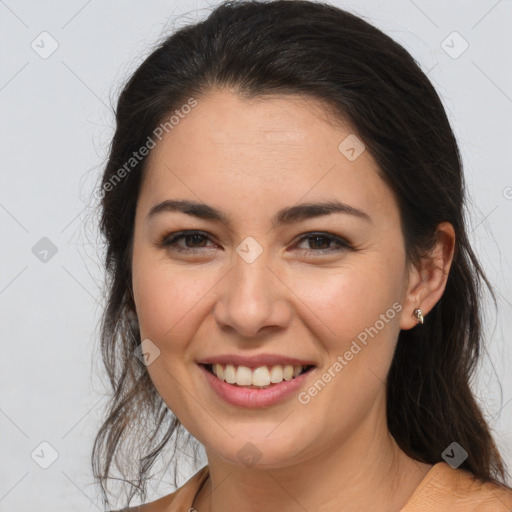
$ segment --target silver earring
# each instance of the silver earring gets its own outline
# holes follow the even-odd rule
[[[414,311],[414,315],[417,319],[418,320],[418,324],[423,324],[424,322],[424,318],[420,308],[416,308]]]

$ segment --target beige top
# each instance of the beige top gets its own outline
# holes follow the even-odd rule
[[[445,462],[441,462],[434,465],[421,482],[400,512],[512,512],[512,491],[504,487],[478,480],[469,472],[461,469],[454,469]],[[150,503],[137,507],[128,508],[125,512],[193,512],[192,504],[201,487],[209,476],[209,466],[205,466],[196,473],[181,487],[171,494]]]

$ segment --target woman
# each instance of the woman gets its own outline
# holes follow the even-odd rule
[[[131,466],[139,465],[135,487],[144,501],[147,473],[169,440],[185,430],[203,445],[209,462],[176,492],[133,510],[260,511],[480,511],[511,512],[512,490],[505,485],[505,467],[469,385],[481,342],[479,285],[488,283],[469,243],[463,215],[464,185],[458,148],[438,95],[415,61],[401,46],[360,18],[327,4],[279,0],[270,2],[231,2],[218,6],[204,22],[185,27],[164,41],[140,66],[123,89],[117,108],[117,126],[101,187],[101,227],[107,243],[106,266],[109,272],[109,298],[102,325],[102,354],[115,392],[109,414],[95,441],[92,466],[105,492],[113,461],[124,472],[119,456],[128,434],[133,438]]]

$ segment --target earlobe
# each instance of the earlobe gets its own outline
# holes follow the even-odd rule
[[[455,250],[455,233],[452,225],[446,221],[437,226],[437,242],[429,256],[421,259],[421,268],[412,267],[408,282],[409,288],[406,294],[400,324],[401,329],[406,330],[428,321],[427,315],[441,298],[446,286]]]
[[[422,299],[425,294],[425,282],[423,278],[422,273],[416,266],[411,265],[408,278],[408,286],[403,301],[402,315],[400,321],[400,328],[403,330],[408,330],[418,325],[418,319],[415,310],[420,308],[422,304]],[[426,314],[425,309],[422,310],[422,317]]]

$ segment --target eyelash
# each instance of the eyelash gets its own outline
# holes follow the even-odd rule
[[[300,238],[296,244],[299,244],[305,240],[320,238],[333,242],[339,246],[335,249],[305,250],[306,255],[316,255],[337,252],[353,248],[347,241],[337,236],[328,233],[320,232],[312,232]],[[194,253],[198,249],[208,249],[208,247],[186,248],[181,248],[176,246],[176,242],[189,236],[198,235],[204,237],[209,238],[207,234],[200,231],[189,230],[167,234],[156,244],[159,247],[171,248],[181,253]]]

